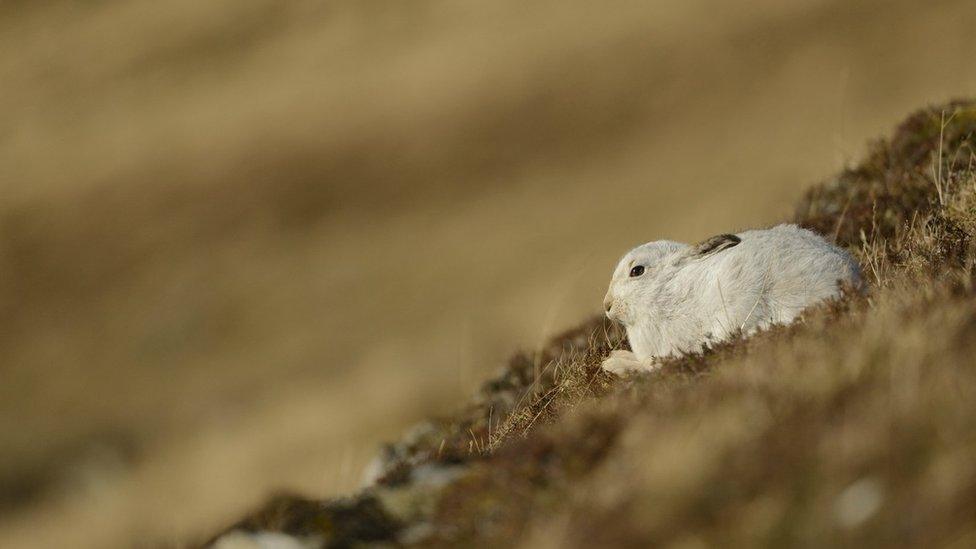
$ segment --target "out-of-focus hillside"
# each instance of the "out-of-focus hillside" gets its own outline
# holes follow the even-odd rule
[[[415,419],[453,408],[514,347],[539,348],[548,336],[596,310],[612,262],[628,245],[657,237],[690,238],[780,218],[807,183],[843,165],[859,147],[917,104],[975,92],[976,6],[966,1],[808,1],[559,3],[554,1],[416,2],[124,1],[76,3],[53,1],[0,4],[0,449],[0,546],[124,546],[138,540],[174,540],[215,528],[281,486],[320,496],[350,491],[375,443]]]

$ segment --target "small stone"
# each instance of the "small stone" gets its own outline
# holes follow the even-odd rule
[[[876,479],[866,478],[857,481],[846,488],[838,497],[834,506],[835,517],[840,525],[846,528],[856,527],[872,517],[880,508],[883,501],[883,486]]]

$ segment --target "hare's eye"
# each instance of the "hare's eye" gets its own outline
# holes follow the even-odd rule
[[[638,277],[642,275],[645,271],[645,267],[639,265],[634,267],[633,267],[630,272],[630,277]]]

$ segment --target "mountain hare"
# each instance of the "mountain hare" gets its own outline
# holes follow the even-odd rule
[[[794,225],[780,225],[772,228],[715,236],[694,246],[668,241],[651,242],[635,248],[624,256],[616,267],[604,303],[607,316],[625,326],[632,351],[613,351],[602,367],[613,373],[655,369],[655,360],[703,350],[714,343],[726,340],[739,333],[748,335],[772,325],[789,323],[809,306],[840,296],[843,287],[860,288],[861,282],[859,266],[847,252],[829,243],[817,234]]]

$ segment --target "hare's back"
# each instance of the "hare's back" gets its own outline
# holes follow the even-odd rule
[[[770,229],[747,231],[739,235],[742,240],[741,251],[756,258],[756,267],[762,271],[771,289],[781,294],[799,295],[810,294],[810,299],[821,299],[839,293],[841,285],[848,284],[856,286],[860,283],[859,270],[855,261],[846,251],[828,242],[818,234],[794,225],[780,225]]]

